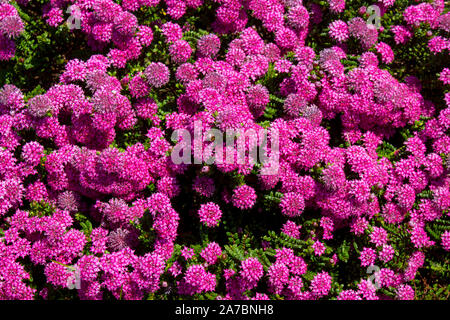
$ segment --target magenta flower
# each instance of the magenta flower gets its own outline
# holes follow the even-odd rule
[[[289,217],[295,217],[300,215],[303,211],[305,207],[304,199],[300,194],[292,192],[291,192],[284,194],[280,204],[281,210],[283,214]]]
[[[192,49],[187,41],[182,40],[178,40],[176,41],[170,45],[169,49],[169,53],[173,62],[179,64],[186,62],[190,57],[192,52]]]
[[[312,294],[317,297],[321,297],[326,296],[329,292],[331,288],[332,281],[332,277],[326,272],[322,272],[317,274],[311,282],[310,286]]]
[[[234,206],[240,209],[248,209],[252,208],[256,201],[257,196],[255,191],[252,187],[245,185],[243,185],[238,187],[233,190],[232,201]]]
[[[329,26],[330,32],[329,30],[330,37],[339,42],[344,42],[348,39],[349,35],[348,27],[347,25],[344,21],[338,20],[334,20]]]
[[[258,282],[261,277],[263,276],[264,272],[263,267],[259,261],[255,258],[250,257],[246,259],[241,262],[241,269],[240,273],[243,278],[253,282]]]
[[[217,226],[222,216],[222,212],[217,204],[216,204],[212,202],[208,202],[210,203],[202,204],[198,212],[198,214],[202,223],[209,227],[213,227]]]
[[[212,34],[208,34],[201,37],[197,43],[197,52],[201,55],[207,57],[215,57],[219,51],[220,47],[220,40],[216,35]]]

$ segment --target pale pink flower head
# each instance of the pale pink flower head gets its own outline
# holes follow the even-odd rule
[[[161,87],[169,82],[170,72],[167,66],[164,64],[160,62],[153,62],[145,69],[144,73],[149,84],[157,88]]]

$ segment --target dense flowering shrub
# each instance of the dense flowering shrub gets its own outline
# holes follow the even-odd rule
[[[385,0],[375,3],[380,9],[380,27],[371,23],[370,2],[349,0],[161,0],[23,1],[1,1],[0,7],[0,299],[254,299],[316,300],[445,299],[449,296],[450,259],[450,128],[449,13],[443,0],[423,1]],[[238,158],[235,150],[209,137],[199,142],[172,138],[179,129],[195,136],[200,122],[200,135],[211,129],[222,132],[232,129],[278,131],[277,173],[265,174],[264,162]],[[176,163],[172,157],[179,143],[191,150],[188,163]],[[203,150],[210,152],[217,145],[224,146],[222,153],[234,160],[214,163]],[[232,139],[251,147],[259,142],[239,135]]]

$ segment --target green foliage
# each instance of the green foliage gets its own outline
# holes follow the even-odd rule
[[[43,1],[34,1],[25,6],[16,6],[18,12],[26,27],[24,32],[16,41],[16,52],[14,58],[9,61],[2,62],[2,68],[0,68],[0,84],[9,83],[13,84],[22,89],[28,98],[40,93],[47,89],[52,85],[59,82],[58,79],[63,70],[65,65],[69,59],[77,58],[86,59],[91,55],[91,51],[87,47],[83,38],[79,33],[71,32],[65,24],[57,28],[49,26],[43,18],[41,9]]]
[[[29,217],[30,216],[42,217],[45,216],[51,216],[55,210],[55,207],[51,206],[48,202],[42,201],[38,202],[34,201],[30,203]]]
[[[450,219],[448,215],[442,215],[444,216],[439,219],[435,220],[427,224],[425,228],[427,232],[432,238],[434,241],[439,242],[441,239],[441,235],[446,231],[450,231]]]
[[[89,238],[93,228],[92,224],[88,217],[80,213],[76,213],[74,217],[75,219],[79,224],[84,234]]]
[[[350,246],[348,245],[346,240],[344,240],[340,247],[337,250],[337,254],[340,261],[347,262],[349,259],[349,254]]]

